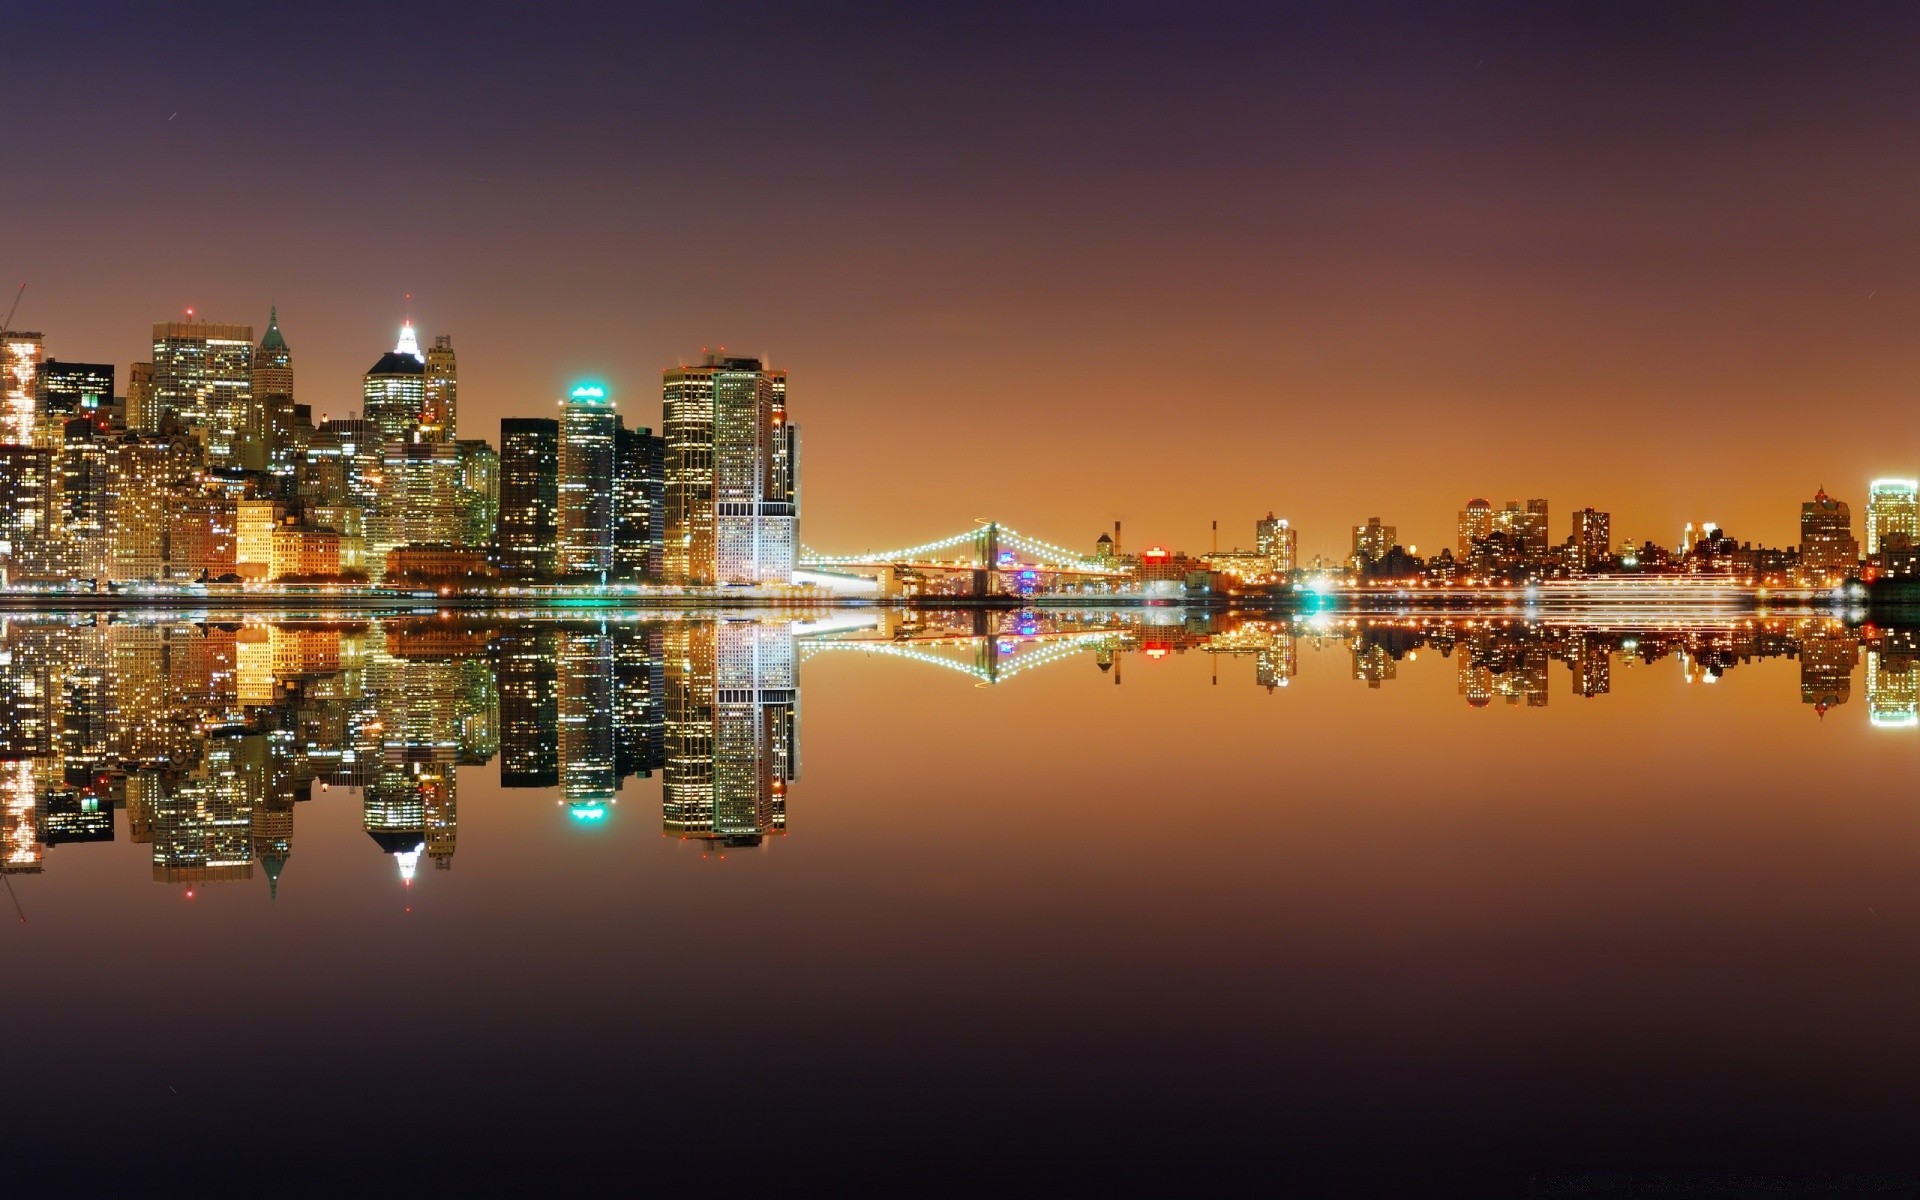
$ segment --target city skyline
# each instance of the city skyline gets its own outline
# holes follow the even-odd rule
[[[401,316],[460,341],[470,428],[484,431],[589,377],[626,399],[705,344],[769,357],[810,381],[811,470],[864,482],[873,502],[820,493],[809,523],[826,545],[893,545],[976,516],[983,487],[1028,525],[1064,534],[1124,519],[1145,538],[1195,548],[1213,520],[1284,505],[1303,530],[1344,529],[1359,507],[1397,513],[1412,542],[1442,545],[1448,513],[1468,496],[1543,496],[1610,509],[1623,529],[1670,530],[1703,516],[1774,544],[1792,533],[1771,495],[1917,473],[1910,399],[1920,388],[1920,243],[1888,197],[1906,187],[1903,44],[1917,18],[1897,11],[1745,12],[1738,34],[1653,6],[1592,13],[1567,25],[1390,5],[1403,36],[1387,41],[1359,14],[1102,13],[1091,46],[1067,12],[893,14],[806,24],[778,11],[608,13],[594,40],[491,8],[461,22],[457,54],[396,58],[333,29],[270,13],[244,54],[224,54],[213,11],[70,23],[53,10],[26,16],[40,52],[21,57],[19,221],[34,228],[0,278],[29,284],[18,323],[46,331],[63,360],[137,362],[144,325],[184,309],[256,324],[274,303],[297,342],[315,414],[345,415],[372,347]],[[737,97],[654,119],[668,96],[708,95],[668,46],[718,35],[760,64]],[[87,105],[61,107],[35,82],[68,53],[100,66]],[[993,453],[965,464],[940,451],[963,412],[999,430]],[[715,145],[745,148],[691,183],[652,166]],[[66,180],[83,145],[123,184],[94,194]],[[1209,415],[1191,439],[1155,438],[1168,402]],[[770,209],[747,200],[757,172],[778,174],[788,201]],[[432,155],[371,156],[398,128],[433,145]],[[286,173],[247,172],[241,147],[276,146]],[[301,60],[331,47],[359,66],[334,79]],[[1606,435],[1570,447],[1564,432],[1598,419]],[[1802,419],[1840,405],[1849,422]],[[110,290],[66,282],[113,276]]]
[[[542,418],[503,417],[499,435],[457,440],[457,369],[453,335],[435,332],[427,351],[410,316],[401,322],[396,345],[363,374],[358,406],[343,419],[316,412],[296,378],[276,304],[256,347],[250,324],[210,321],[192,312],[185,320],[154,322],[149,361],[119,366],[61,359],[48,351],[43,330],[8,330],[5,336],[17,368],[3,385],[12,423],[6,440],[53,450],[50,496],[59,491],[59,420],[115,402],[113,426],[156,432],[165,413],[187,422],[204,447],[206,464],[293,477],[315,431],[375,430],[368,446],[385,448],[387,477],[400,478],[404,459],[444,459],[448,469],[472,477],[471,447],[486,447],[487,526],[467,528],[453,510],[466,502],[410,500],[404,515],[443,512],[416,530],[405,520],[386,533],[370,491],[363,514],[372,524],[365,555],[377,582],[387,552],[423,544],[482,548],[497,566],[503,549],[491,525],[499,511],[499,455],[515,429]],[[711,582],[716,575],[693,573],[671,547],[699,543],[702,560],[730,562],[724,579],[778,582],[791,570],[759,564],[791,561],[797,555],[798,427],[786,421],[786,371],[721,349],[662,370],[661,416],[629,429],[616,392],[600,381],[574,382],[560,395],[561,430],[601,413],[614,425],[590,436],[606,459],[573,486],[560,484],[553,501],[553,549],[541,568],[600,578],[653,576]],[[1582,547],[1576,567],[1606,559],[1611,537],[1687,550],[1703,533],[1723,534],[1728,524],[1712,519],[1689,520],[1671,543],[1661,531],[1637,531],[1591,503],[1575,511],[1573,537]],[[1867,486],[1854,549],[1876,554],[1885,504],[1901,508],[1892,528],[1912,538],[1917,530],[1912,478],[1875,478]],[[605,545],[586,558],[565,552],[566,498],[597,504],[593,522]],[[782,514],[735,519],[738,531],[724,538],[714,532],[731,527],[714,506],[700,523],[676,514],[699,495],[699,505],[716,505],[715,481],[724,475],[746,512]],[[1335,538],[1314,536],[1300,548],[1301,526],[1288,518],[1289,563],[1339,563]],[[1367,556],[1378,560],[1391,547],[1415,553],[1422,543],[1371,516]],[[1472,524],[1488,532],[1500,523],[1488,500],[1475,498],[1492,516],[1482,520],[1461,509],[1451,539],[1465,559]],[[1538,510],[1538,526],[1524,538],[1534,550],[1559,544],[1543,498],[1531,498],[1524,507]],[[713,439],[714,420],[730,412],[721,422],[748,456],[731,469]],[[1242,548],[1231,519],[1226,546],[1220,546],[1217,517],[1209,522],[1209,551],[1191,552],[1193,560]],[[615,525],[651,542],[653,549],[615,549]],[[321,501],[347,504],[355,487],[349,467],[342,494]],[[705,440],[688,441],[689,420],[707,421]],[[682,432],[673,434],[675,405],[706,416],[678,418]],[[1734,529],[1734,540],[1765,547],[1768,540]],[[1177,555],[1188,552],[1176,541],[1144,539]],[[559,436],[551,469],[564,475],[559,453],[568,439]],[[651,482],[623,498],[614,493],[641,478]],[[415,553],[411,559],[439,570],[439,557]],[[738,389],[728,379],[746,381],[731,409],[723,401]],[[680,462],[699,463],[695,491],[688,491],[691,469]],[[1261,545],[1263,520],[1255,519],[1253,545]],[[1436,537],[1427,557],[1448,545]],[[127,380],[120,396],[113,395],[117,377]],[[1356,525],[1353,555],[1363,549]],[[1832,563],[1853,562],[1836,551]]]

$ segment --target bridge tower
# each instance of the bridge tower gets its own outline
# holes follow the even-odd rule
[[[997,522],[989,521],[980,532],[981,566],[974,574],[972,591],[975,598],[983,598],[995,594],[998,571],[999,543]]]

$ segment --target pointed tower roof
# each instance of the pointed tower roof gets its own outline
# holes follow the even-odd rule
[[[269,324],[260,341],[260,348],[267,350],[284,350],[289,349],[277,322],[277,305],[270,307],[270,317]]]
[[[263,873],[267,876],[270,892],[270,902],[277,899],[277,887],[280,876],[289,856],[284,853],[270,853],[260,856]]]
[[[394,353],[408,355],[424,363],[424,357],[420,351],[417,336],[409,318],[404,323]]]

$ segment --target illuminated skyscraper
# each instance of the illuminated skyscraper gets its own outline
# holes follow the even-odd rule
[[[160,426],[160,414],[154,393],[154,370],[151,362],[135,362],[130,364],[127,383],[125,422],[129,430],[146,433],[158,432]]]
[[[57,450],[63,438],[66,421],[79,416],[104,416],[114,402],[115,368],[110,364],[75,363],[46,358],[39,366],[35,385],[36,429],[34,444]]]
[[[555,419],[505,418],[501,424],[499,510],[496,528],[495,563],[503,573],[511,575],[547,574],[556,570],[558,558],[558,463],[559,423]]]
[[[1877,554],[1881,548],[1881,539],[1889,534],[1905,534],[1914,544],[1920,544],[1920,480],[1882,479],[1871,482],[1869,503],[1866,513],[1866,554]]]
[[[424,356],[423,403],[420,425],[420,438],[426,441],[454,441],[457,437],[457,360],[448,335],[438,335]]]
[[[0,445],[0,586],[44,576],[52,548],[51,522],[56,488],[53,456],[48,450],[21,445]]]
[[[628,429],[623,422],[617,427],[614,490],[614,574],[623,579],[657,579],[662,576],[665,521],[664,502],[664,439],[653,435],[648,428]]]
[[[1607,562],[1611,554],[1610,527],[1610,514],[1587,507],[1573,513],[1572,537],[1581,570],[1591,570]]]
[[[459,465],[460,487],[466,508],[460,544],[465,547],[491,549],[497,526],[500,502],[500,455],[491,443],[483,439],[454,441]]]
[[[1802,571],[1818,578],[1836,580],[1852,574],[1858,568],[1859,544],[1852,534],[1849,505],[1832,498],[1821,488],[1811,502],[1802,503],[1800,563]]]
[[[156,323],[153,327],[153,407],[159,416],[142,428],[160,428],[167,419],[178,420],[203,445],[210,467],[240,467],[243,435],[251,410],[253,327],[245,324],[222,324],[192,321]]]
[[[786,418],[787,373],[766,369],[759,359],[708,354],[700,366],[671,368],[663,373],[665,456],[665,573],[670,581],[686,583],[791,583],[798,538],[798,434]]]
[[[122,438],[117,448],[112,506],[113,562],[109,573],[115,580],[146,580],[163,578],[166,566],[166,532],[177,501],[200,492],[203,469],[196,445],[190,438],[140,434]]]
[[[425,400],[425,358],[420,354],[412,326],[405,323],[395,350],[383,355],[364,376],[362,418],[369,424],[381,446],[391,442],[413,442],[421,427]]]
[[[1472,555],[1475,542],[1490,535],[1494,528],[1493,510],[1489,502],[1481,498],[1475,498],[1459,513],[1457,527],[1457,554],[1462,562]]]
[[[1293,571],[1297,564],[1297,533],[1286,519],[1277,519],[1270,510],[1267,517],[1256,522],[1256,551],[1269,560],[1269,571],[1283,576]]]
[[[1522,555],[1532,558],[1545,553],[1550,542],[1549,505],[1546,499],[1530,499],[1523,504],[1518,500],[1511,500],[1498,513],[1491,513],[1492,531],[1505,533]],[[1463,519],[1469,514],[1463,513]]]
[[[0,444],[33,445],[36,428],[36,409],[35,390],[39,367],[44,353],[44,337],[39,332],[10,332],[0,335]]]
[[[593,576],[603,581],[612,573],[614,557],[614,475],[618,417],[602,386],[583,385],[575,387],[563,403],[559,427],[557,464],[559,569],[563,574]]]
[[[1397,542],[1397,527],[1383,525],[1379,517],[1370,517],[1365,525],[1355,525],[1352,530],[1352,550],[1349,563],[1358,571],[1370,563],[1383,559]]]
[[[251,407],[242,458],[248,469],[273,471],[276,475],[291,476],[296,466],[294,427],[294,378],[290,350],[278,325],[277,306],[270,308],[269,324],[254,352],[251,377]]]
[[[91,416],[77,416],[63,422],[56,464],[54,539],[56,573],[69,579],[108,580],[114,560],[114,497],[119,445],[97,426]]]
[[[468,532],[468,519],[477,499],[466,492],[460,450],[455,444],[390,440],[385,443],[378,498],[368,520],[368,571],[375,580],[384,577],[388,553],[405,546],[463,546]]]

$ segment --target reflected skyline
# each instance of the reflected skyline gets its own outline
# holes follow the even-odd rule
[[[788,832],[790,790],[800,778],[801,681],[808,665],[852,654],[899,663],[920,687],[1000,687],[1036,670],[1089,666],[1112,686],[1170,656],[1207,655],[1216,686],[1222,682],[1295,695],[1301,660],[1344,655],[1351,684],[1389,693],[1412,671],[1447,670],[1464,705],[1536,708],[1608,698],[1623,673],[1674,669],[1686,684],[1712,685],[1747,664],[1781,658],[1797,665],[1797,693],[1777,697],[1824,719],[1838,711],[1892,731],[1920,728],[1920,629],[1856,626],[1833,618],[1743,619],[1707,624],[1592,625],[1509,618],[1322,616],[1270,619],[1164,610],[839,614],[823,619],[500,621],[431,616],[378,620],[128,620],[47,614],[0,624],[0,858],[8,875],[45,872],[51,851],[122,839],[150,845],[153,881],[186,889],[263,880],[272,899],[298,850],[298,813],[322,794],[331,805],[358,793],[364,833],[405,883],[454,866],[460,839],[459,768],[495,765],[503,792],[551,794],[573,824],[587,828],[615,818],[627,783],[660,775],[659,829],[712,853],[760,847]]]

